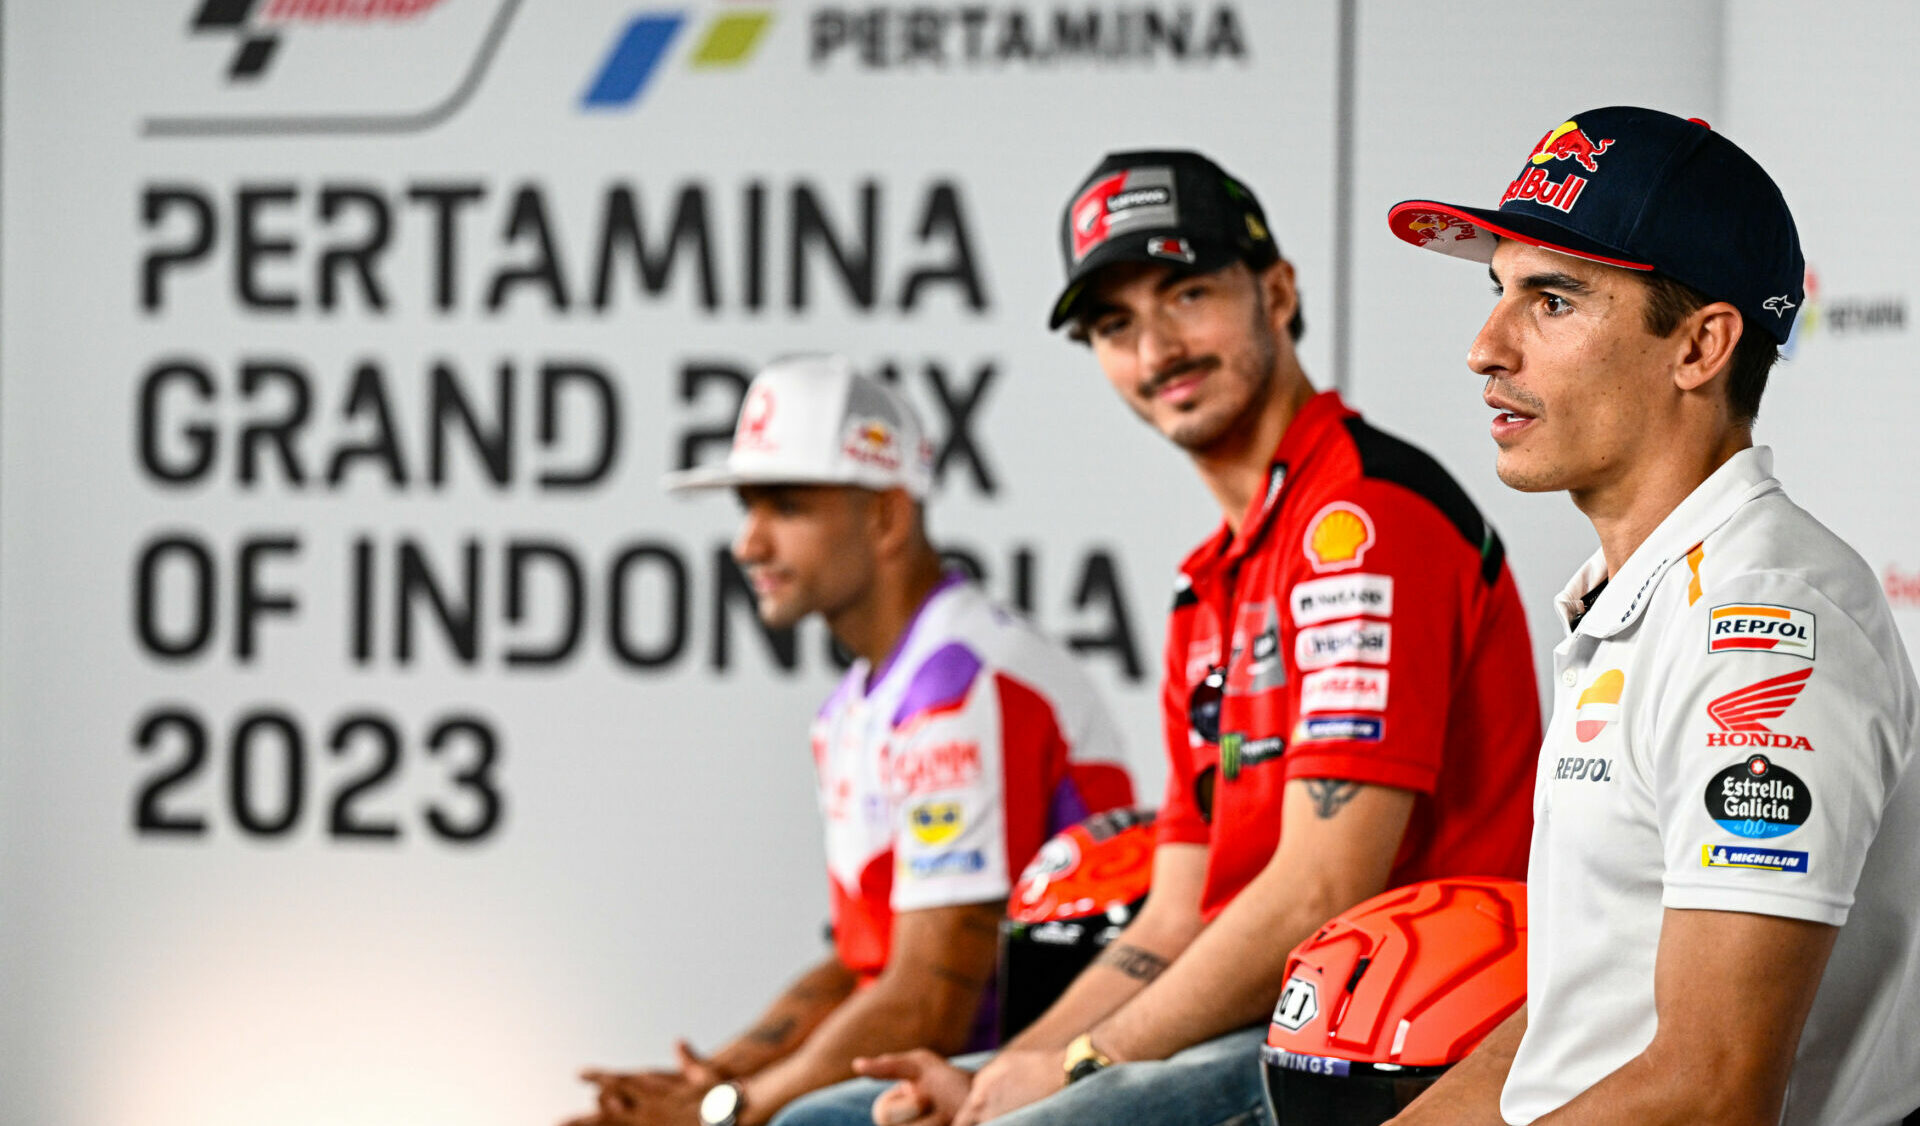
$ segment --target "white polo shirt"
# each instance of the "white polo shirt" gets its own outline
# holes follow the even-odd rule
[[[1842,927],[1798,1047],[1782,1123],[1863,1126],[1895,1123],[1920,1105],[1920,769],[1910,768],[1920,740],[1920,691],[1875,574],[1854,551],[1787,498],[1772,473],[1771,451],[1755,447],[1733,457],[1674,510],[1623,565],[1556,650],[1553,714],[1538,765],[1530,862],[1529,1026],[1503,1090],[1500,1109],[1508,1123],[1525,1124],[1565,1103],[1636,1056],[1655,1034],[1654,968],[1664,909],[1708,909],[1785,916]],[[1596,554],[1561,594],[1558,607],[1572,621],[1607,571]]]

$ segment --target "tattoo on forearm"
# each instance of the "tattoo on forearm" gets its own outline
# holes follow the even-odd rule
[[[746,1038],[754,1043],[771,1047],[783,1046],[791,1037],[798,1026],[798,1020],[790,1015],[769,1020],[757,1026],[748,1033]]]
[[[1168,960],[1142,948],[1123,943],[1109,947],[1098,957],[1097,962],[1115,969],[1130,977],[1142,982],[1150,982],[1159,976],[1169,964]]]
[[[1309,779],[1306,784],[1309,794],[1314,799],[1316,814],[1321,819],[1332,819],[1358,794],[1361,786],[1357,783],[1332,779]]]

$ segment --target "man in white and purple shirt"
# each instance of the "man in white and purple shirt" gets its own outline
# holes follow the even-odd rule
[[[749,386],[726,463],[672,475],[670,488],[732,488],[745,509],[733,553],[751,579],[762,621],[784,629],[817,612],[856,659],[811,726],[826,838],[834,937],[833,953],[794,982],[749,1030],[705,1059],[681,1043],[675,1071],[586,1074],[600,1089],[599,1111],[577,1123],[753,1126],[802,1094],[851,1077],[854,1058],[927,1045],[949,1052],[988,1045],[998,926],[1013,881],[1048,836],[1088,815],[1132,800],[1116,728],[1095,690],[1067,652],[993,601],[962,574],[947,570],[926,536],[921,507],[931,484],[931,450],[916,416],[892,388],[857,374],[838,357],[803,357],[769,364]]]

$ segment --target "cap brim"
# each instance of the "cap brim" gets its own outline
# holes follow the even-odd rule
[[[1519,213],[1467,207],[1431,201],[1409,200],[1392,206],[1387,220],[1394,235],[1407,243],[1445,254],[1490,263],[1498,240],[1503,238],[1606,265],[1639,271],[1653,271],[1654,265],[1635,260],[1618,248],[1608,246],[1546,219]]]
[[[1208,273],[1229,265],[1241,256],[1236,248],[1195,239],[1177,230],[1164,229],[1137,232],[1112,239],[1094,250],[1073,270],[1068,282],[1056,299],[1048,324],[1050,330],[1056,329],[1075,317],[1094,276],[1109,266],[1132,262],[1163,265],[1194,273]],[[1190,250],[1190,256],[1149,249],[1156,240],[1182,239]]]

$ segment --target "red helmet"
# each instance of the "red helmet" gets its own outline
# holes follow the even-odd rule
[[[1526,887],[1518,881],[1487,878],[1449,878],[1414,884],[1381,894],[1333,918],[1289,955],[1286,981],[1261,1052],[1272,1113],[1277,1126],[1375,1126],[1393,1117],[1526,1001]]]
[[[1001,928],[1001,972],[999,980],[999,1026],[1001,1043],[1011,1038],[1053,1003],[1073,979],[1136,914],[1148,894],[1154,848],[1153,810],[1122,808],[1097,814],[1055,835],[1041,847],[1015,884]]]

